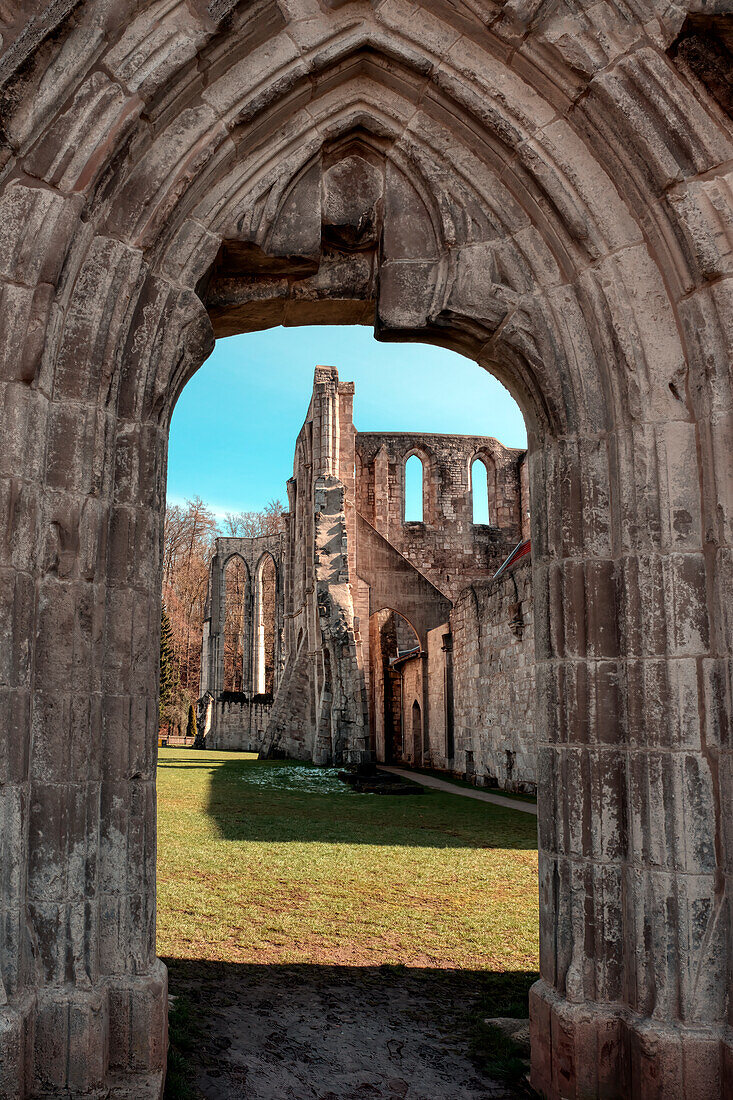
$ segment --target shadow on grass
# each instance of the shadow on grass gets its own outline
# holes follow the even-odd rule
[[[454,1100],[499,1095],[521,1097],[533,1096],[526,1083],[527,1061],[522,1052],[484,1028],[485,1017],[528,1015],[528,990],[539,975],[526,971],[495,972],[376,966],[261,965],[167,958],[170,990],[176,999],[171,1018],[168,1100],[188,1100],[203,1083],[205,1095],[244,1096],[256,1100],[274,1096],[323,1097],[402,1096],[401,1087],[415,1081],[429,1100]]]
[[[188,997],[171,995],[168,1019],[169,1027],[168,1037],[169,1041],[164,1100],[197,1100],[197,1092],[194,1084],[196,1073],[196,1056],[204,1029],[203,1021],[194,1004]]]
[[[338,779],[336,770],[293,761],[240,759],[222,759],[223,755],[191,750],[183,750],[158,762],[160,770],[198,768],[209,771],[208,812],[224,839],[242,841],[354,844],[440,848],[537,849],[537,819],[517,811],[430,789],[418,798],[355,793]]]

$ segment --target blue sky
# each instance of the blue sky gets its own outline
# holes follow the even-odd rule
[[[379,344],[368,327],[313,326],[287,329],[281,328],[218,340],[214,352],[185,388],[177,404],[171,423],[168,475],[168,499],[173,504],[198,495],[217,512],[258,510],[274,497],[286,502],[285,482],[292,474],[294,443],[307,411],[316,364],[337,366],[341,380],[355,382],[354,420],[357,430],[438,432],[493,435],[507,446],[526,447],[526,433],[520,409],[501,384],[473,362],[453,352],[424,344]]]

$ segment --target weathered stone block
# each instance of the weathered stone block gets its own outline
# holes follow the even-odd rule
[[[159,1071],[165,1068],[167,1049],[167,969],[157,960],[151,972],[114,980],[109,983],[110,1041],[109,1062],[114,1068],[142,1072]]]
[[[27,492],[32,492],[32,485],[41,479],[46,458],[45,452],[47,445],[47,420],[49,404],[46,398],[22,383],[11,383],[1,388],[2,417],[4,440],[3,452],[0,456],[0,470],[4,475],[17,479],[20,471],[24,472],[28,481]]]
[[[34,1086],[39,1092],[66,1089],[72,1094],[81,1095],[103,1087],[108,1060],[107,1049],[107,1037],[109,1026],[106,998],[103,992],[91,993],[76,990],[72,996],[62,993],[45,995],[40,1003],[35,1025],[34,1046]]]
[[[17,185],[6,188],[0,202],[0,275],[29,287],[39,284],[57,285],[80,213],[82,200],[66,200],[49,189]]]
[[[111,81],[106,74],[97,71],[81,85],[67,111],[60,115],[56,123],[24,159],[24,166],[30,175],[39,177],[63,191],[84,190],[92,185],[98,175],[105,168],[110,148],[123,142],[126,135],[132,131],[143,106],[139,98],[126,95],[121,86]],[[71,126],[76,134],[73,146],[68,141]]]
[[[34,1007],[31,1003],[31,998],[27,997],[20,1003],[13,1006],[7,1004],[0,1007],[0,1048],[3,1052],[2,1073],[0,1077],[0,1099],[5,1100],[16,1100],[19,1089],[22,1093],[29,1090],[31,1082],[33,1037],[31,1021]]]

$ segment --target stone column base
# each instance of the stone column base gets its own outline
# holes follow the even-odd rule
[[[12,1003],[0,1006],[0,1100],[16,1100],[29,1094],[32,1073],[33,1053],[33,1024],[35,1020],[36,994],[27,994],[16,999]]]
[[[161,1071],[156,1073],[112,1075],[108,1082],[108,1090],[105,1094],[105,1100],[160,1100],[163,1094],[165,1079],[165,1073]]]
[[[167,1053],[167,974],[165,966],[158,960],[149,975],[104,978],[96,987],[46,987],[37,992],[27,993],[0,1008],[0,1100],[31,1100],[60,1097],[102,1100],[114,1095],[115,1100],[158,1100],[162,1094]]]
[[[168,1042],[167,969],[159,959],[155,966],[149,975],[122,977],[109,980],[110,1041],[109,1068],[116,1073],[165,1072]]]
[[[547,1100],[716,1100],[723,1096],[733,1096],[733,1090],[725,1092],[725,1073],[733,1085],[733,1045],[728,1044],[727,1070],[722,1026],[712,1025],[708,1028],[685,1027],[651,1019],[631,1016],[620,1007],[597,1004],[571,1004],[543,981],[539,981],[530,991],[531,1082],[534,1089]]]
[[[723,1038],[721,1044],[721,1097],[728,1098],[733,1097],[733,1029],[727,1027],[724,1032]]]
[[[548,1100],[596,1100],[628,1100],[631,1096],[628,1071],[628,1060],[624,1040],[624,1024],[619,1014],[608,1007],[569,1003],[540,979],[530,990],[531,1082],[534,1089]]]

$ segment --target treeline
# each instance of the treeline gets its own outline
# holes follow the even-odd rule
[[[189,707],[198,699],[202,632],[210,562],[215,550],[214,542],[217,536],[248,537],[275,534],[282,528],[283,505],[274,499],[261,511],[226,513],[223,521],[218,520],[214,513],[198,496],[182,505],[168,505],[165,519],[163,573],[163,619],[161,637],[161,725],[171,731],[185,733],[189,720]]]

